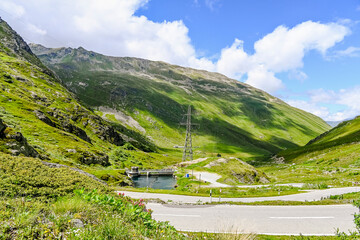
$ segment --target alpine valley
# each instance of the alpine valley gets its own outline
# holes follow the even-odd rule
[[[285,195],[315,188],[327,188],[329,184],[336,186],[348,186],[360,180],[359,166],[360,117],[344,122],[333,128],[319,117],[291,106],[264,91],[217,73],[172,65],[168,63],[129,57],[111,57],[81,48],[48,48],[38,44],[28,44],[0,17],[0,239],[230,239],[223,235],[188,233],[184,235],[166,222],[156,222],[142,200],[137,201],[114,192],[119,190],[170,193],[185,195],[206,196],[213,193],[223,197],[252,197]],[[143,169],[171,169],[175,171],[176,185],[173,190],[135,189],[131,180],[125,172],[132,167]],[[182,158],[186,129],[184,124],[189,106],[192,111],[194,161],[183,162]],[[226,189],[214,188],[206,181],[188,176],[192,170],[219,175],[218,184],[227,184]],[[278,187],[279,183],[295,183],[308,184],[303,188],[290,185]],[[336,197],[337,204],[355,200],[356,194],[340,200]],[[257,188],[244,185],[268,184]]]

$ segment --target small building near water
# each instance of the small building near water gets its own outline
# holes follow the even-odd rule
[[[155,169],[141,170],[140,171],[138,167],[131,167],[131,170],[127,170],[126,173],[130,178],[134,177],[143,176],[173,176],[175,172],[175,170],[173,169]]]

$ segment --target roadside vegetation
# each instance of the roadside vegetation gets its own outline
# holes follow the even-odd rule
[[[241,188],[237,187],[227,188],[207,188],[206,185],[201,185],[200,189],[198,182],[194,181],[194,189],[178,190],[171,190],[142,188],[121,187],[116,189],[118,190],[155,193],[173,194],[193,196],[197,196],[210,197],[210,189],[212,192],[212,196],[217,199],[220,195],[226,202],[226,198],[243,197],[264,197],[288,195],[292,194],[301,193],[301,189],[296,187],[286,186],[276,186],[253,188]]]
[[[175,229],[166,223],[160,223],[151,219],[151,211],[146,209],[142,201],[136,201],[124,196],[117,196],[111,188],[96,180],[75,171],[64,168],[50,168],[37,159],[21,157],[12,157],[6,154],[0,154],[0,239],[134,239],[140,239],[146,237],[158,239],[185,239],[182,235],[177,233]]]

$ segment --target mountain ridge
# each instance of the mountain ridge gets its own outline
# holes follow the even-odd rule
[[[309,113],[292,107],[281,100],[251,86],[229,78],[221,74],[177,66],[165,63],[136,58],[124,57],[110,57],[80,48],[60,48],[52,49],[32,44],[30,46],[47,67],[53,70],[63,80],[65,85],[81,99],[89,107],[98,110],[105,107],[126,115],[134,119],[147,131],[146,135],[161,147],[169,148],[183,141],[184,129],[177,127],[189,104],[200,114],[193,117],[202,126],[198,131],[198,143],[203,145],[201,151],[234,153],[238,151],[249,152],[253,155],[257,152],[264,154],[272,154],[284,148],[294,147],[305,144],[311,139],[330,128],[323,120]],[[114,119],[114,115],[107,112],[103,115]]]

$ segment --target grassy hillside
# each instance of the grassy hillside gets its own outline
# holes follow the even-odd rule
[[[360,117],[355,118],[355,119],[343,122],[329,131],[310,141],[307,145],[297,149],[280,152],[278,155],[284,157],[286,162],[305,163],[312,163],[320,165],[343,166],[349,166],[360,167],[360,149],[359,145],[360,139]]]
[[[106,121],[79,103],[75,96],[62,86],[60,80],[54,76],[53,72],[43,65],[40,61],[31,51],[29,47],[20,36],[9,27],[6,22],[0,19],[0,124],[2,128],[0,132],[0,151],[14,155],[21,155],[38,157],[44,160],[80,167],[90,171],[93,165],[108,167],[115,164],[109,157],[111,150],[124,145],[127,141],[141,150],[152,151],[156,148],[151,144],[140,134],[119,124],[114,125]]]
[[[0,26],[2,41],[0,48],[0,152],[18,156],[29,156],[39,158],[45,161],[76,167],[90,173],[112,185],[127,185],[132,183],[125,177],[125,167],[137,166],[144,168],[164,168],[172,166],[181,160],[181,152],[175,149],[171,149],[164,152],[159,150],[144,137],[142,133],[123,126],[113,115],[103,115],[107,121],[100,117],[100,112],[95,113],[82,105],[73,94],[63,87],[60,80],[48,74],[49,70],[32,53],[27,44],[2,20]],[[195,157],[204,154],[196,152]]]
[[[271,154],[284,149],[304,145],[311,139],[317,136],[330,128],[323,120],[311,114],[292,107],[278,99],[262,91],[219,74],[135,58],[118,58],[101,55],[81,48],[75,49],[69,48],[49,49],[42,46],[32,44],[31,48],[48,67],[55,71],[67,87],[77,95],[82,101],[92,108],[97,110],[100,115],[114,122],[120,122],[152,139],[154,143],[164,148],[171,149],[175,145],[182,145],[184,140],[185,128],[178,123],[185,121],[184,115],[189,104],[195,109],[196,113],[193,117],[193,121],[200,125],[195,130],[194,145],[200,147],[197,152],[218,153],[224,153],[228,155],[235,155],[243,159],[249,159]]]
[[[359,145],[360,141],[360,116],[355,119],[343,122],[334,128],[312,140],[305,146],[293,149],[282,151],[272,158],[265,161],[260,169],[266,172],[274,181],[285,182],[325,183],[330,185],[339,186],[350,186],[360,182],[360,149]]]

